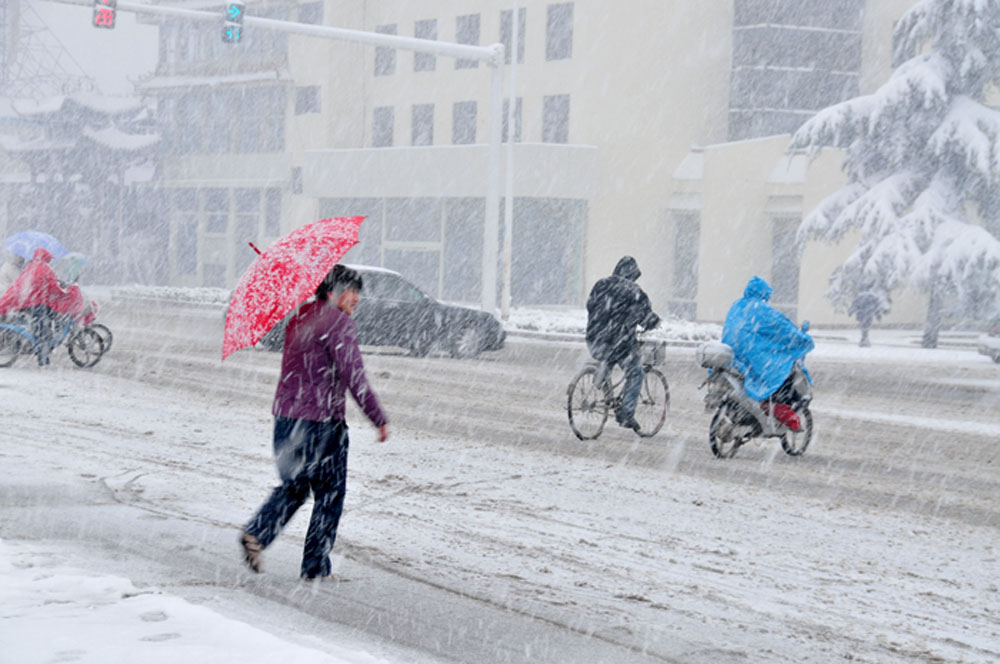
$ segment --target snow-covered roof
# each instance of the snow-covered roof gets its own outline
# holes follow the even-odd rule
[[[806,172],[809,164],[809,160],[807,155],[800,153],[794,153],[789,155],[784,155],[778,159],[768,179],[768,183],[784,184],[801,183],[805,181]]]
[[[143,106],[142,99],[135,97],[114,97],[91,93],[81,93],[68,96],[62,95],[54,96],[39,100],[29,99],[0,99],[0,116],[8,116],[13,117],[51,114],[61,111],[67,102],[101,113],[110,114],[117,114],[137,110]]]
[[[142,99],[135,97],[114,97],[92,93],[80,93],[68,97],[68,100],[86,108],[104,113],[114,114],[134,111],[140,109],[143,105]]]
[[[148,162],[141,165],[128,168],[123,174],[125,185],[141,182],[151,182],[155,174],[155,164]]]
[[[64,140],[59,141],[47,139],[35,140],[37,139],[25,140],[13,135],[0,134],[0,147],[9,152],[19,152],[68,149],[72,148],[77,144],[73,140],[68,141]]]
[[[140,90],[151,91],[179,88],[208,87],[242,83],[275,81],[290,82],[294,80],[287,71],[270,70],[266,71],[210,76],[162,76],[153,78],[141,83],[137,86]]]
[[[678,180],[701,180],[704,176],[704,152],[700,149],[693,149],[683,159],[674,172],[673,177]]]
[[[108,127],[98,130],[87,127],[83,127],[83,135],[100,145],[116,150],[133,151],[140,150],[152,146],[160,141],[160,136],[156,134],[128,134],[114,127]]]

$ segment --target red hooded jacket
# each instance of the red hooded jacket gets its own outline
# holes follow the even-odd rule
[[[56,273],[49,264],[53,257],[51,253],[43,248],[37,248],[31,260],[7,291],[0,298],[0,315],[39,305],[46,306],[59,313],[77,316],[83,312],[84,304],[79,287],[74,285],[65,291],[60,287]]]

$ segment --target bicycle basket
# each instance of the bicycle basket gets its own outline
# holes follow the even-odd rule
[[[639,348],[640,360],[643,365],[654,366],[658,366],[663,364],[665,360],[665,342],[659,341],[642,341]]]

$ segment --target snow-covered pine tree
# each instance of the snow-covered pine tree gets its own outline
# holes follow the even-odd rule
[[[832,274],[828,294],[836,308],[846,311],[861,292],[876,292],[888,310],[890,291],[905,284],[918,287],[929,295],[923,346],[936,347],[944,302],[953,300],[984,318],[1000,314],[1000,242],[979,223],[1000,218],[1000,112],[984,104],[988,95],[1000,94],[1000,0],[921,0],[897,22],[893,37],[893,75],[877,91],[828,107],[806,122],[792,137],[790,150],[807,149],[812,156],[827,145],[845,149],[846,185],[826,198],[802,221],[798,240],[817,239],[836,242],[852,229],[860,231],[860,241],[845,262]]]

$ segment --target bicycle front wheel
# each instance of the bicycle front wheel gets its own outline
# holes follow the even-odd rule
[[[21,336],[16,332],[8,328],[0,328],[0,367],[9,367],[16,361],[21,351],[23,340]]]
[[[668,383],[664,375],[655,368],[647,367],[644,373],[643,384],[640,392],[635,411],[635,418],[639,425],[636,433],[642,437],[650,437],[659,432],[665,422],[670,399]]]
[[[569,385],[568,394],[567,412],[570,426],[574,434],[581,440],[588,440],[597,438],[601,433],[608,417],[611,398],[610,392],[607,385],[599,386],[595,384],[596,372],[595,367],[587,367],[575,376]]]

